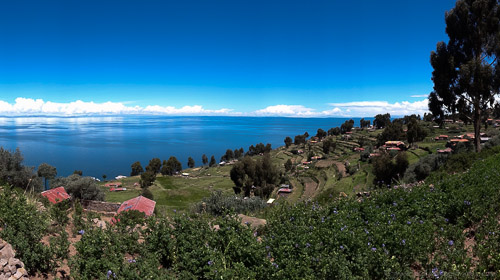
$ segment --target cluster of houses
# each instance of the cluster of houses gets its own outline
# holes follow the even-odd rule
[[[137,197],[133,198],[122,203],[116,212],[116,214],[126,211],[132,210],[136,210],[142,212],[147,216],[153,215],[156,203],[155,201],[142,196]],[[66,200],[71,199],[71,197],[66,191],[63,187],[59,187],[52,189],[48,190],[41,193],[41,195],[47,198],[52,204],[56,204],[62,202]]]

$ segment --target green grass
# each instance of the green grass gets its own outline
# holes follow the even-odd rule
[[[166,211],[175,209],[181,211],[188,210],[191,206],[193,204],[202,200],[202,198],[209,196],[212,191],[219,190],[229,193],[233,192],[232,188],[234,184],[228,176],[223,176],[187,177],[189,178],[179,177],[158,177],[154,185],[150,187],[150,189],[159,208]],[[217,174],[229,170],[228,167],[220,167],[218,171],[212,172]]]
[[[138,196],[140,195],[141,191],[137,189],[130,190],[118,192],[111,192],[106,188],[102,188],[105,193],[105,200],[109,202],[118,202],[120,203]]]

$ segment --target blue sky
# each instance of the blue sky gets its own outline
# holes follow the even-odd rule
[[[100,114],[115,113],[265,115],[308,116],[367,116],[384,110],[396,113],[425,110],[425,96],[432,90],[430,54],[438,41],[446,41],[444,12],[453,8],[455,1],[448,0],[350,1],[258,1],[189,1],[20,1],[0,1],[0,114]]]

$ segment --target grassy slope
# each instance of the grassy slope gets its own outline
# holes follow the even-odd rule
[[[358,192],[368,190],[372,187],[373,176],[371,172],[371,164],[359,162],[359,154],[352,151],[353,147],[359,147],[357,140],[362,137],[370,141],[372,145],[382,130],[372,131],[362,130],[364,131],[354,131],[350,140],[343,139],[342,136],[332,136],[337,142],[337,147],[335,151],[326,156],[327,160],[343,164],[347,161],[354,166],[360,165],[360,169],[352,175],[340,178],[337,168],[334,164],[325,168],[314,168],[314,163],[309,169],[305,169],[301,162],[306,161],[310,150],[317,156],[324,157],[322,150],[322,142],[303,145],[292,145],[288,148],[284,147],[277,148],[270,153],[274,164],[284,171],[284,163],[290,158],[297,166],[298,173],[289,176],[291,183],[295,190],[286,200],[293,202],[309,198],[303,197],[304,189],[302,178],[309,177],[319,183],[315,197],[320,200],[326,200],[337,197],[342,192],[348,195],[352,195]],[[191,175],[187,178],[177,176],[167,177],[159,176],[154,185],[149,188],[153,193],[159,209],[163,211],[178,210],[186,210],[194,203],[209,195],[212,190],[221,190],[231,194],[233,184],[229,177],[230,165],[221,167],[208,167],[183,170]],[[432,139],[437,135],[444,134],[452,136],[460,133],[451,133],[446,129],[432,128],[428,137],[423,141],[415,144],[420,148],[410,149],[407,154],[410,164],[418,161],[420,157],[429,153],[421,148],[429,148],[432,152],[445,147],[446,141],[437,142]],[[140,181],[138,176],[120,180],[128,191],[120,192],[110,192],[104,187],[106,191],[106,201],[121,202],[139,195],[142,190],[133,184]],[[295,155],[290,152],[299,149],[304,150],[304,154]],[[472,127],[463,127],[461,132],[470,131]],[[276,191],[272,196],[277,197]]]

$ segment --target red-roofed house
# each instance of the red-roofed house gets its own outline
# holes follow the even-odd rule
[[[69,194],[65,191],[64,187],[60,187],[52,189],[42,192],[41,195],[47,198],[51,203],[56,204],[65,200],[71,198]]]
[[[136,210],[145,213],[146,216],[151,216],[154,212],[156,202],[147,198],[142,196],[138,196],[138,197],[128,200],[122,203],[120,207],[117,211],[117,215],[118,214],[124,211],[132,210]]]
[[[111,183],[106,183],[105,185],[106,187],[110,187],[117,188],[121,186],[123,184],[120,182],[109,182]]]

